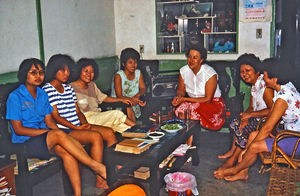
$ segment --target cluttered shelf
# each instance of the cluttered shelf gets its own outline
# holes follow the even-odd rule
[[[189,45],[197,42],[205,47],[209,53],[218,50],[219,53],[237,52],[237,29],[236,16],[238,13],[237,4],[236,0],[221,1],[213,0],[209,0],[201,2],[197,1],[179,1],[167,0],[161,1],[157,0],[156,3],[157,10],[156,14],[157,22],[157,49],[158,54],[177,53],[183,53]],[[222,42],[230,42],[230,47],[215,47],[215,44]],[[223,9],[227,7],[231,9]]]

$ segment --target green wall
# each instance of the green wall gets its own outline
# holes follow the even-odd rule
[[[106,93],[110,94],[109,90],[111,89],[112,80],[114,75],[118,69],[119,67],[119,58],[116,56],[111,56],[113,57],[97,58],[95,59],[98,65],[99,71],[99,75],[97,79],[95,82],[101,90],[102,91]],[[186,60],[160,60],[159,69],[160,71],[173,70],[179,70],[182,66],[186,65]],[[245,97],[243,105],[244,106],[244,110],[248,108],[250,101],[250,89],[251,87],[242,81],[241,80],[240,91],[245,93]],[[3,84],[12,82],[16,82],[18,81],[17,76],[17,72],[8,72],[10,73],[0,74],[0,84]],[[231,97],[235,95],[235,89],[231,83],[231,87],[229,92],[229,96],[231,96]],[[227,73],[230,75],[230,69],[226,68]]]
[[[17,72],[10,72],[8,73],[0,74],[0,84],[4,84],[9,83],[16,82],[18,81],[17,76]]]
[[[119,60],[117,56],[112,56],[114,57],[101,58],[95,59],[98,65],[99,71],[99,75],[95,82],[100,89],[102,91],[109,94],[111,93],[107,91],[111,89],[112,81],[114,75],[117,71],[119,67]]]

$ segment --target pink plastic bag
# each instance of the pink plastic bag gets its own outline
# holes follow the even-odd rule
[[[166,183],[166,188],[168,191],[183,192],[188,191],[186,190],[191,190],[194,195],[198,195],[197,185],[195,177],[192,174],[184,172],[176,172],[174,173],[170,173],[165,176],[164,179]]]

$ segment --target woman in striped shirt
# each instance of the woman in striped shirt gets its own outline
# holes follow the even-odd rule
[[[75,65],[74,61],[69,55],[58,54],[51,57],[47,65],[46,72],[46,83],[43,87],[49,97],[49,101],[53,109],[52,115],[57,123],[58,127],[68,133],[82,144],[86,144],[91,139],[88,133],[96,132],[100,133],[107,146],[113,145],[117,141],[112,129],[107,127],[97,125],[89,124],[84,116],[81,112],[78,106],[76,97],[75,93],[73,89],[70,85],[66,84],[69,78],[70,72],[69,66]],[[100,178],[102,177],[97,177],[96,187],[101,188],[107,188],[107,183]],[[95,153],[101,163],[102,161],[102,151]],[[95,152],[91,152],[92,155]]]

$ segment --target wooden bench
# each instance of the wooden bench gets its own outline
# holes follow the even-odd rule
[[[23,195],[28,196],[32,195],[32,190],[33,186],[45,180],[58,172],[62,172],[65,193],[68,195],[72,193],[72,189],[68,177],[64,171],[61,159],[57,158],[47,164],[38,167],[31,171],[29,170],[28,166],[27,153],[25,145],[21,144],[15,144],[11,143],[11,139],[9,127],[8,122],[5,118],[6,110],[6,101],[10,92],[11,92],[19,86],[19,83],[9,83],[4,85],[0,85],[0,154],[4,154],[8,157],[13,154],[15,154],[17,159],[18,173],[15,177],[16,179],[16,183],[17,195]]]

